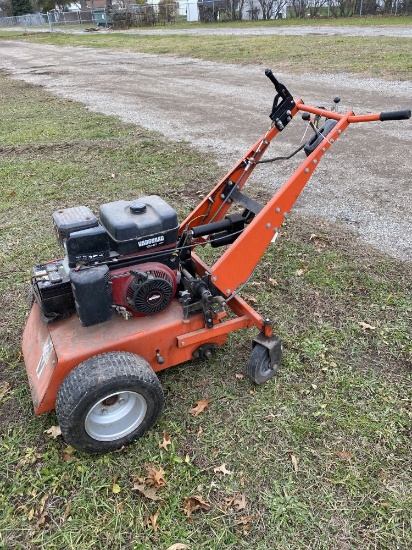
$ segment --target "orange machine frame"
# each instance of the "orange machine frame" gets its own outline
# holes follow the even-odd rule
[[[213,315],[213,325],[207,329],[202,312],[196,312],[184,317],[182,305],[176,297],[165,310],[152,316],[133,317],[126,321],[118,316],[102,324],[83,328],[76,315],[48,324],[43,323],[39,306],[34,302],[23,336],[23,352],[36,415],[54,409],[56,395],[63,380],[71,370],[89,357],[109,351],[127,351],[140,355],[149,362],[155,372],[190,360],[203,345],[222,346],[226,341],[229,333],[242,328],[257,326],[263,339],[272,339],[272,325],[235,293],[248,279],[306,184],[316,169],[321,159],[351,123],[410,118],[410,111],[356,116],[352,111],[344,113],[306,105],[300,99],[295,101],[287,91],[281,97],[290,107],[282,118],[288,122],[300,111],[338,121],[335,125],[271,199],[258,212],[233,243],[229,245],[215,264],[209,267],[192,251],[191,257],[198,277],[209,276],[212,283],[221,293],[233,315],[222,312]],[[233,191],[240,192],[252,172],[272,141],[283,128],[283,124],[271,116],[274,123],[233,167],[180,225],[180,236],[198,226],[223,220],[232,203]],[[191,247],[207,244],[208,236],[191,240]]]

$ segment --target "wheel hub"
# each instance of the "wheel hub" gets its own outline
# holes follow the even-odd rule
[[[123,438],[135,430],[141,424],[145,417],[147,409],[147,403],[143,396],[136,392],[127,391],[107,395],[94,404],[87,414],[85,421],[85,429],[88,435],[94,439],[100,441],[111,441]]]

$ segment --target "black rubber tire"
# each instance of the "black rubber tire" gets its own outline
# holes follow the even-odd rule
[[[246,366],[245,371],[247,375],[253,383],[260,385],[271,379],[276,373],[279,367],[275,368],[271,368],[271,365],[269,351],[266,347],[260,344],[256,344],[253,348]]]
[[[69,373],[60,386],[56,400],[56,413],[64,440],[76,449],[90,453],[105,453],[116,450],[142,436],[155,422],[163,408],[164,398],[162,387],[156,375],[149,364],[142,357],[126,352],[111,352],[95,356],[85,361]],[[139,415],[133,421],[133,415],[139,413],[133,409],[125,415],[126,423],[131,422],[130,429],[126,427],[123,434],[112,438],[112,434],[105,435],[106,440],[100,440],[100,434],[93,438],[90,434],[90,415],[97,417],[95,411],[106,409],[113,411],[116,401],[122,403],[121,395],[131,396],[141,408]],[[105,429],[102,416],[101,425],[97,424],[98,429]],[[124,405],[116,405],[121,408]]]

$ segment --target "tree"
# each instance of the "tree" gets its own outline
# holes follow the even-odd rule
[[[254,10],[253,3],[256,7],[256,2],[260,7],[260,12],[261,10],[263,20],[268,20],[274,18],[280,18],[284,8],[286,4],[286,0],[255,0],[255,3],[253,0],[249,2],[251,7],[252,19],[254,19],[253,9]]]
[[[294,11],[297,18],[304,18],[306,13],[306,9],[307,9],[309,3],[308,0],[292,0],[290,4]]]
[[[30,0],[11,0],[11,11],[13,16],[18,16],[25,15],[31,13],[33,13],[33,10],[32,5]]]
[[[55,9],[56,7],[56,0],[31,0],[32,6],[32,13],[41,12],[46,13]],[[72,3],[72,0],[59,0],[58,4],[61,9],[68,5]]]
[[[12,11],[11,4],[10,0],[0,0],[0,6],[1,16],[3,17],[7,17],[12,16]]]

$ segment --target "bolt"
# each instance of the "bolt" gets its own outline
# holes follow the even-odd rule
[[[274,210],[278,213],[280,212],[280,208],[278,207]]]
[[[304,172],[307,173],[309,173],[309,168],[305,168]]]
[[[217,281],[217,277],[215,276],[213,276],[212,279],[213,282],[216,282]]]
[[[338,133],[339,134],[343,133],[342,132],[339,128]]]
[[[181,343],[181,346],[185,346],[185,342],[183,340]]]
[[[226,292],[227,295],[230,295],[231,294],[231,290],[229,289],[227,289]]]
[[[313,164],[317,164],[318,160],[317,162],[317,159],[313,159],[312,163],[313,161]]]
[[[268,222],[266,225],[266,228],[270,228],[271,226],[270,222],[269,224]]]

